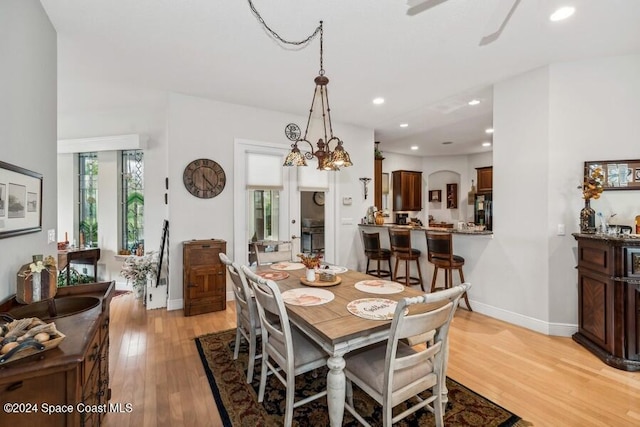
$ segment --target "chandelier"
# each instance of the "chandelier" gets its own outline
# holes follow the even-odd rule
[[[286,158],[283,166],[307,166],[306,160],[317,158],[319,170],[337,170],[341,167],[347,167],[352,165],[348,152],[343,147],[343,140],[333,135],[327,86],[329,81],[323,68],[323,22],[320,20],[320,66],[319,75],[314,79],[315,87],[304,135],[296,140],[291,146],[291,151]],[[319,128],[320,136],[316,144],[316,150],[308,138],[310,125]],[[308,143],[310,150],[303,154],[297,145],[302,142]],[[335,149],[331,150],[331,143],[335,143]]]
[[[319,170],[337,170],[341,167],[353,166],[349,154],[343,149],[343,140],[333,135],[327,86],[329,81],[323,68],[323,21],[320,21],[319,25],[310,36],[301,41],[293,42],[285,40],[267,25],[256,9],[251,0],[247,0],[252,12],[267,31],[278,41],[285,44],[300,46],[308,43],[320,33],[320,66],[319,75],[314,79],[315,89],[304,134],[298,137],[291,146],[291,150],[284,162],[283,166],[308,166],[306,161],[317,157]],[[308,143],[310,150],[302,153],[297,144],[302,142]],[[317,150],[309,140],[310,135],[319,135],[316,145]],[[335,144],[334,149],[331,151],[331,144]]]

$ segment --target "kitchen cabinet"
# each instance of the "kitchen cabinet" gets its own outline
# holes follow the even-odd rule
[[[640,241],[632,238],[600,236],[593,234],[577,234],[572,234],[578,242],[578,331],[573,335],[573,339],[585,347],[607,364],[616,368],[629,371],[640,371],[640,289],[637,284],[640,277]]]
[[[184,312],[185,316],[189,316],[226,309],[226,270],[219,257],[220,252],[226,253],[226,242],[222,240],[212,239],[208,240],[191,240],[183,243],[183,274]]]
[[[477,172],[477,193],[486,192],[492,192],[492,176],[493,172],[492,170],[492,166],[484,167],[476,168]]]
[[[422,210],[422,172],[400,170],[392,171],[393,187],[393,211],[418,211]]]
[[[382,182],[383,176],[382,169],[382,165],[383,159],[374,159],[374,202],[375,206],[379,209],[383,209],[382,202],[382,196],[383,192],[382,190],[383,186]]]

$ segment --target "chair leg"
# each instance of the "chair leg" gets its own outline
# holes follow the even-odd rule
[[[370,258],[368,256],[367,258],[367,262],[365,272],[367,274],[369,274],[370,269],[369,271]]]
[[[286,401],[284,423],[284,427],[290,427],[292,424],[294,404],[295,390],[295,376],[292,372],[286,374]]]
[[[463,295],[465,302],[466,305],[469,311],[473,311],[470,305],[468,298],[467,292],[465,291]],[[464,283],[465,282],[462,268],[459,268],[459,273],[461,281],[461,283]]]
[[[434,265],[434,272],[431,285],[431,291],[429,292],[434,292],[436,288],[435,286],[436,284],[437,279],[438,267]]]
[[[422,277],[420,265],[419,260],[418,258],[416,261],[418,273],[420,284],[420,286],[423,292],[426,292],[424,285],[423,277]]]
[[[377,277],[381,277],[381,272],[380,259],[377,259],[377,270],[376,275]]]
[[[410,286],[410,260],[406,259],[405,260],[405,286],[408,287]]]
[[[397,256],[396,255],[396,260],[395,265],[393,277],[397,278],[398,277],[397,270],[398,272],[399,260]]]
[[[268,364],[267,366],[268,357],[266,351],[266,345],[263,344],[262,349],[262,358],[261,375],[259,389],[258,398],[258,402],[263,403],[264,397],[266,386],[268,370]]]
[[[351,380],[350,381],[347,377],[346,384],[346,399],[348,404],[352,407],[353,407],[353,388]]]
[[[436,427],[444,427],[444,423],[443,418],[444,414],[442,398],[442,392],[440,387],[435,387],[431,390],[436,394],[436,398],[432,404],[434,409],[435,415],[435,419]]]
[[[393,271],[392,269],[391,262],[391,258],[389,257],[387,261],[388,261],[389,267],[390,280],[393,281],[394,279]]]
[[[252,384],[255,363],[256,343],[256,338],[255,333],[250,334],[249,347],[249,355],[247,373],[247,378],[246,382],[249,384]]]
[[[241,340],[241,335],[242,335],[239,328],[241,327],[239,326],[237,326],[235,342],[234,354],[233,358],[235,361],[238,357],[239,353],[239,348]]]

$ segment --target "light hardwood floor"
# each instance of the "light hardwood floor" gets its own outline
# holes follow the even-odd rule
[[[549,337],[478,314],[459,309],[452,325],[448,376],[508,409],[537,426],[594,426],[619,427],[640,425],[640,372],[630,373],[609,367],[569,338]],[[194,337],[236,327],[234,302],[229,302],[225,311],[184,318],[183,311],[147,310],[130,294],[114,298],[111,306],[110,363],[112,402],[133,403],[133,411],[129,414],[107,414],[106,427],[173,426],[220,426],[220,418],[194,343]]]

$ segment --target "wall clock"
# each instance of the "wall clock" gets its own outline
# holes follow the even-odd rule
[[[324,206],[325,202],[325,196],[324,192],[314,192],[313,196],[313,200],[316,205],[320,206]]]
[[[222,167],[215,161],[208,159],[198,159],[189,163],[185,169],[183,175],[183,181],[186,188],[191,194],[199,198],[207,199],[215,197],[223,191],[226,183],[226,176]]]

